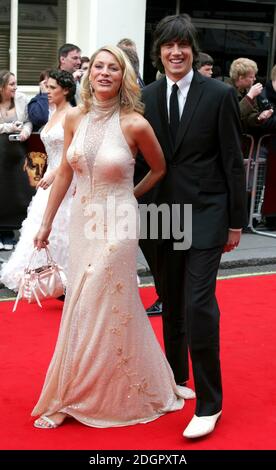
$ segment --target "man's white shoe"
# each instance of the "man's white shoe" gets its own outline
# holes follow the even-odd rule
[[[196,396],[195,392],[191,389],[185,386],[177,385],[177,389],[178,388],[182,398],[186,399],[186,400],[190,399],[194,399]]]
[[[9,251],[13,250],[14,246],[13,244],[9,243],[4,243],[3,245],[3,249],[7,251]]]
[[[195,415],[193,417],[189,424],[186,428],[183,433],[183,436],[187,438],[196,438],[204,436],[212,432],[214,429],[216,425],[217,421],[221,415],[222,411],[210,416],[203,416],[199,417]]]

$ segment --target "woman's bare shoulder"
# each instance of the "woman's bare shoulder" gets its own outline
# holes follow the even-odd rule
[[[84,113],[82,109],[78,106],[74,107],[72,107],[67,111],[66,116],[67,118],[72,119],[77,119],[84,115]]]
[[[134,132],[138,132],[142,130],[145,130],[149,125],[148,121],[139,113],[134,111],[133,112],[127,113],[122,114],[121,118],[122,122],[122,124],[130,130]]]
[[[81,120],[85,113],[83,111],[78,105],[77,107],[73,107],[71,108],[67,111],[65,120],[67,127],[73,131],[74,132],[77,128]]]

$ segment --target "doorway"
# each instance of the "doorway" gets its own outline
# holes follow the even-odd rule
[[[245,57],[255,61],[258,66],[258,77],[265,81],[273,65],[272,52],[272,44],[273,30],[272,26],[265,24],[234,22],[224,22],[222,23],[215,21],[193,20],[198,32],[198,37],[200,49],[213,57],[214,61],[214,76],[229,76],[229,69],[232,61],[240,57]]]

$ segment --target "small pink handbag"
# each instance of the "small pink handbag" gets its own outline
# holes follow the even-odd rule
[[[36,301],[42,309],[41,300],[48,298],[57,298],[65,293],[66,280],[66,276],[63,270],[53,259],[47,246],[45,249],[46,259],[46,264],[37,268],[31,268],[32,264],[38,251],[36,247],[32,254],[27,268],[25,268],[19,287],[18,294],[13,308],[13,312],[16,310],[19,299],[24,299],[31,303]]]

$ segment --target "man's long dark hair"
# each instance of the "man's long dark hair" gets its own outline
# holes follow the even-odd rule
[[[160,58],[161,46],[172,41],[176,41],[185,42],[192,47],[194,62],[197,60],[199,49],[197,42],[197,34],[196,29],[191,20],[190,16],[186,14],[182,14],[180,15],[173,15],[165,17],[157,24],[153,37],[153,43],[151,53],[153,64],[160,72],[164,72],[164,68]]]

